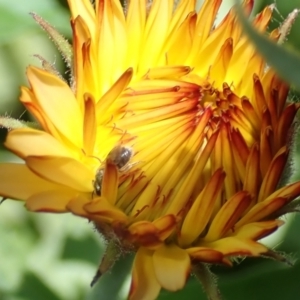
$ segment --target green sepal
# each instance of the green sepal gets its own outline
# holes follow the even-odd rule
[[[5,128],[9,130],[23,128],[29,128],[40,129],[40,127],[37,123],[33,122],[29,122],[17,119],[12,118],[7,116],[0,116],[0,127]]]
[[[95,285],[95,283],[99,280],[102,275],[108,272],[119,258],[121,253],[119,245],[118,246],[114,240],[110,240],[107,245],[106,248],[105,252],[103,256],[97,271],[91,283],[91,287]]]
[[[215,274],[214,274],[210,271],[210,267],[208,264],[202,263],[198,263],[193,265],[192,269],[195,276],[198,279],[202,286],[204,291],[209,299],[212,300],[221,300],[221,295],[217,285],[217,278]]]
[[[283,263],[291,267],[294,266],[295,262],[296,261],[291,258],[292,257],[288,257],[288,255],[284,253],[280,253],[280,252],[269,249],[270,250],[266,253],[262,254],[262,257],[269,258]]]
[[[41,28],[45,30],[53,41],[57,47],[63,58],[68,68],[72,71],[73,61],[73,51],[72,46],[63,35],[60,34],[54,27],[44,20],[38,15],[32,12],[31,15]]]
[[[61,79],[61,80],[65,81],[65,80],[59,72],[55,67],[56,66],[45,59],[41,56],[37,54],[35,54],[34,57],[38,58],[40,61],[44,70],[50,73],[55,75]]]

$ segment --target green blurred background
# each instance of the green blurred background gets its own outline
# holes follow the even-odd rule
[[[103,249],[103,244],[100,237],[86,220],[70,215],[34,214],[26,211],[21,202],[5,201],[0,207],[0,300],[33,300],[37,299],[52,300],[76,300],[86,299],[117,300],[126,299],[129,285],[129,273],[133,257],[126,257],[118,262],[111,273],[104,276],[92,290],[89,285],[98,265]],[[25,74],[26,65],[33,64],[39,66],[39,61],[32,55],[39,54],[60,68],[61,72],[65,72],[62,60],[47,36],[32,19],[28,13],[34,11],[52,24],[70,40],[71,34],[69,23],[69,14],[65,0],[0,0],[0,114],[30,120],[30,117],[18,101],[19,85],[27,85]],[[291,268],[283,264],[269,260],[257,259],[246,259],[233,268],[216,267],[212,270],[218,275],[220,288],[224,299],[248,299],[255,300],[300,299],[300,263],[295,259],[300,258],[300,217],[291,215],[284,219],[288,222],[273,236],[265,241],[270,246],[287,253],[296,261],[295,266]],[[199,284],[191,277],[185,289],[173,294],[163,291],[159,298],[163,300],[174,299],[206,299]],[[276,0],[277,10],[269,27],[278,27],[286,16],[296,7],[300,8],[300,0]],[[297,20],[287,42],[296,49],[300,49],[300,20]],[[18,161],[15,157],[8,153],[0,145],[0,161]],[[300,151],[296,145],[295,160],[296,172],[293,179],[300,178],[299,158]],[[219,16],[221,18],[234,1],[225,0]],[[274,3],[270,1],[256,1],[255,10],[259,11],[264,5]],[[7,130],[1,129],[0,135],[2,146]]]

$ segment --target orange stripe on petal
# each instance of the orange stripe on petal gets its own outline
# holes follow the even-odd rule
[[[72,14],[72,19],[74,19],[78,16],[81,15],[81,16],[85,21],[90,29],[95,29],[95,12],[91,3],[89,0],[67,0]]]
[[[242,100],[242,107],[246,116],[251,123],[254,128],[255,132],[260,132],[261,127],[261,117],[262,116],[258,115],[249,99],[245,97],[243,97]]]
[[[217,241],[209,243],[204,243],[203,245],[204,247],[208,247],[220,252],[225,256],[235,256],[239,255],[246,256],[258,256],[268,251],[268,248],[259,243],[256,242],[250,239],[244,239],[236,237],[228,237]]]
[[[260,166],[262,177],[264,178],[270,166],[272,158],[273,153],[272,152],[272,143],[274,139],[273,132],[273,130],[269,127],[266,128],[261,130],[261,135],[260,154]]]
[[[91,39],[87,39],[83,44],[81,49],[82,55],[83,80],[83,82],[82,89],[84,93],[92,93],[98,101],[99,95],[102,95],[100,91],[100,86],[97,80],[97,70],[94,66],[94,62],[95,58],[92,55],[92,48]],[[85,95],[83,94],[84,95],[79,95],[80,99],[83,99]]]
[[[271,19],[274,6],[272,5],[269,6],[264,8],[264,10],[257,15],[253,21],[253,26],[254,26],[260,31],[265,31],[267,28]]]
[[[229,136],[230,138],[230,130],[231,130],[229,126],[223,122],[220,126],[220,134],[219,138],[221,139],[222,151],[221,153],[222,157],[222,165],[226,174],[226,177],[224,182],[225,192],[225,198],[229,199],[235,192],[236,190],[236,182],[234,164],[234,159],[232,151],[231,142]]]
[[[210,241],[217,240],[223,236],[231,229],[233,230],[235,224],[244,212],[249,206],[251,202],[251,198],[249,194],[245,191],[241,191],[233,196],[223,205],[214,218],[210,226],[207,234],[204,239]]]
[[[258,202],[264,201],[272,192],[274,192],[282,175],[284,167],[285,167],[287,160],[288,156],[288,152],[286,147],[282,147],[277,153],[273,159],[263,180],[260,190],[258,198]]]
[[[173,166],[174,170],[169,177],[168,182],[164,184],[164,190],[169,191],[177,185],[180,180],[182,176],[180,169],[175,166],[179,166],[183,170],[188,167],[194,158],[201,147],[206,136],[205,127],[208,121],[211,114],[211,110],[206,110],[204,114],[201,117],[201,119],[194,131],[190,135],[188,139],[186,144],[182,145],[182,147],[178,148],[180,152],[173,152],[174,157],[180,158],[180,162],[177,160],[175,163],[173,160]],[[190,155],[186,155],[185,149],[189,149]],[[178,157],[177,154],[178,153]]]
[[[210,137],[205,147],[201,153],[197,161],[194,165],[188,176],[185,180],[172,201],[169,208],[167,210],[166,214],[176,214],[181,211],[182,207],[185,206],[193,191],[197,182],[198,182],[200,174],[201,174],[211,154],[219,134],[216,130]]]
[[[277,126],[275,127],[275,131],[274,133],[276,138],[274,142],[275,143],[274,148],[275,146],[275,150],[277,150],[284,145],[285,145],[288,139],[292,123],[293,123],[296,114],[299,108],[300,108],[299,104],[294,103],[287,106],[282,113],[279,118]]]
[[[191,67],[187,66],[179,66],[173,65],[171,66],[166,66],[153,68],[149,69],[149,70],[145,76],[145,78],[150,79],[154,79],[175,78],[173,79],[179,78],[190,73],[191,71]]]
[[[247,224],[241,227],[232,234],[233,235],[243,239],[259,240],[267,236],[277,230],[277,228],[284,224],[285,223],[281,220],[272,220],[270,221],[258,222]]]
[[[195,247],[191,248],[185,249],[190,256],[192,261],[197,261],[209,263],[222,263],[223,261],[224,255],[220,252],[213,249],[202,247]]]
[[[143,248],[139,248],[137,252],[133,263],[132,278],[129,295],[129,300],[152,300],[157,298],[159,294],[161,287],[157,280],[155,273],[152,256],[153,255],[153,251]]]
[[[139,221],[134,223],[128,227],[128,231],[130,235],[131,242],[136,243],[139,245],[141,245],[150,249],[155,249],[163,244],[163,240],[160,240],[158,228],[151,222],[147,221]]]
[[[84,124],[83,133],[84,145],[84,149],[87,155],[92,155],[96,138],[96,130],[97,126],[96,122],[95,105],[95,101],[92,95],[86,94],[84,98],[85,107],[84,112]]]
[[[120,99],[124,103],[124,107],[126,106],[127,111],[134,110],[132,111],[145,110],[149,110],[155,108],[161,108],[161,107],[177,103],[183,99],[189,97],[191,98],[191,92],[181,92],[179,87],[174,87],[160,91],[158,90],[135,92],[127,93]],[[200,95],[196,94],[195,97]]]
[[[106,161],[103,178],[102,183],[101,193],[103,197],[105,197],[111,204],[115,204],[115,203],[117,199],[118,186],[119,182],[119,177],[118,170],[116,165],[108,162],[109,161]]]
[[[147,174],[151,177],[153,177],[154,182],[157,182],[160,186],[164,186],[165,182],[170,179],[170,175],[159,171],[162,165],[165,165],[166,170],[168,167],[173,168],[179,163],[170,158],[174,157],[177,149],[182,150],[182,146],[189,138],[192,133],[193,125],[185,130],[186,124],[185,123],[183,128],[179,128],[174,132],[170,132],[167,130],[158,135],[154,141],[152,139],[152,145],[155,144],[157,148],[157,151],[153,151],[150,143],[149,148],[153,152],[149,155],[147,155],[148,149],[145,149],[145,151],[141,152],[141,160],[143,159],[142,156],[147,158],[147,160],[152,161],[155,159],[155,163],[152,163],[147,170]],[[174,137],[177,137],[175,142]],[[143,145],[148,144],[147,142]]]
[[[294,199],[300,195],[300,182],[297,182],[290,184],[283,187],[279,189],[270,195],[269,195],[267,199],[263,200],[266,201],[270,201],[270,199],[272,199],[276,197],[283,197],[287,199],[287,201],[290,201]]]
[[[181,232],[179,238],[179,242],[181,246],[186,246],[192,243],[202,232],[209,221],[216,201],[222,190],[223,185],[225,177],[225,173],[219,168],[213,175],[203,190],[196,199],[186,216],[182,225]]]
[[[83,101],[81,101],[83,96],[83,88],[85,83],[84,76],[83,47],[84,43],[91,39],[91,35],[89,29],[80,15],[76,19],[72,20],[71,23],[73,34],[73,46],[74,52],[73,50],[74,56],[74,78],[76,78],[76,82],[74,82],[76,95],[79,100],[79,105],[81,110],[83,110]]]
[[[260,115],[261,115],[264,110],[266,109],[267,105],[264,93],[263,87],[261,83],[261,82],[256,74],[254,74],[253,77],[253,86],[254,92],[253,103],[255,108],[256,106],[256,110],[259,116]]]
[[[132,202],[145,188],[148,185],[149,181],[146,177],[141,174],[140,177],[137,178],[131,182],[128,186],[124,184],[123,183],[119,189],[119,197],[118,201],[116,205],[121,208],[129,215],[135,211],[131,209],[130,205]],[[127,211],[129,206],[131,211]]]
[[[153,264],[156,277],[161,286],[166,289],[170,291],[175,291],[179,290],[183,288],[186,282],[189,275],[191,266],[189,257],[188,253],[184,250],[180,248],[175,245],[164,245],[156,250],[153,255]]]
[[[199,12],[198,16],[197,29],[197,34],[199,41],[198,40],[198,45],[202,45],[210,33],[215,21],[216,17],[217,14],[222,2],[221,0],[213,0],[209,1],[205,1]]]
[[[275,197],[277,198],[270,199],[267,202],[266,200],[257,204],[239,221],[236,225],[237,228],[247,223],[252,222],[258,221],[262,220],[278,210],[286,204],[288,203],[287,199],[286,199],[282,197]]]
[[[250,152],[244,139],[239,130],[233,128],[231,132],[231,137],[237,150],[239,150],[239,155],[243,164],[246,165]]]
[[[249,156],[247,160],[245,182],[244,180],[243,190],[248,191],[252,196],[256,196],[258,193],[259,186],[260,182],[260,176],[259,153],[259,149],[257,144],[254,144],[252,148]]]
[[[168,105],[156,110],[150,110],[149,112],[138,114],[140,115],[134,115],[128,118],[121,119],[118,123],[118,127],[122,128],[126,128],[130,130],[134,127],[143,126],[148,123],[157,122],[169,118],[173,118],[182,114],[186,113],[190,111],[196,111],[198,100],[197,98],[188,100],[173,104],[174,105]]]
[[[159,231],[159,235],[161,240],[164,240],[169,237],[172,232],[173,232],[175,228],[177,223],[176,218],[174,215],[166,215],[162,217],[153,221],[153,223],[158,230]]]
[[[181,1],[178,3],[177,3],[175,11],[173,14],[171,22],[169,28],[169,35],[173,34],[181,25],[184,21],[189,13],[194,11],[195,10],[196,0],[192,0],[188,1]]]
[[[107,110],[113,105],[115,101],[120,95],[123,91],[128,85],[131,80],[133,73],[133,72],[132,68],[128,68],[112,86],[101,98],[97,103],[96,108],[96,112],[97,120],[98,124],[103,122],[106,120],[101,116],[106,115],[103,113],[108,111]]]
[[[188,62],[191,62],[191,65],[198,65],[197,68],[206,71],[212,61],[214,61],[218,54],[220,49],[220,40],[226,40],[232,36],[232,31],[234,23],[233,21],[235,14],[232,9],[219,25],[214,29],[203,43],[204,44],[199,44],[199,39],[195,40]],[[201,60],[201,63],[199,63],[199,57],[209,57],[209,60]],[[233,39],[234,44],[237,42]],[[197,31],[195,36],[197,39]],[[202,19],[206,21],[206,18]],[[208,3],[212,1],[207,1]],[[201,33],[201,28],[200,31]]]
[[[237,129],[232,129],[231,133],[232,145],[232,149],[238,173],[240,177],[240,179],[243,183],[245,181],[246,171],[246,165],[247,159],[249,155],[249,149],[246,144],[239,130]]]
[[[127,221],[127,216],[120,210],[116,207],[110,203],[103,197],[99,197],[97,198],[96,198],[90,202],[85,204],[83,208],[88,213],[92,215],[95,215],[95,217],[100,217],[106,219],[111,222],[115,221],[119,221],[122,222]],[[93,218],[93,216],[90,217]]]

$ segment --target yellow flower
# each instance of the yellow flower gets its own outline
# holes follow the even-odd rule
[[[242,33],[233,9],[217,27],[214,21],[222,0],[205,1],[199,13],[195,13],[195,1],[183,0],[176,5],[170,0],[161,1],[131,0],[124,10],[118,0],[96,0],[94,6],[87,0],[69,0],[73,37],[73,75],[70,86],[53,72],[32,67],[26,69],[30,87],[22,87],[21,101],[37,120],[43,130],[27,128],[11,130],[4,145],[24,160],[25,164],[4,163],[0,167],[0,195],[6,197],[25,201],[27,209],[38,212],[70,212],[93,221],[97,229],[110,243],[95,280],[110,267],[120,252],[136,251],[129,299],[155,299],[161,288],[173,291],[183,288],[192,268],[197,273],[199,265],[206,276],[202,263],[232,265],[232,258],[239,256],[276,256],[275,252],[257,241],[273,232],[284,223],[277,218],[287,210],[283,208],[300,194],[300,182],[282,186],[280,181],[287,161],[292,132],[292,124],[299,105],[286,103],[288,88],[265,63]],[[266,30],[272,14],[272,8],[268,7],[253,20],[254,26],[262,32]],[[245,11],[250,14],[254,2],[250,0],[244,3]],[[274,30],[269,37],[275,40],[279,38],[279,30]]]

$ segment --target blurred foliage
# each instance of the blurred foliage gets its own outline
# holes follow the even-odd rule
[[[21,203],[7,200],[0,207],[0,300],[33,300],[37,299],[52,300],[77,300],[88,299],[118,300],[124,299],[129,286],[128,277],[133,257],[122,258],[115,266],[112,272],[104,276],[92,290],[89,285],[96,271],[104,246],[103,242],[87,221],[71,215],[34,214],[26,211]],[[62,73],[66,72],[62,60],[47,36],[27,13],[34,11],[52,24],[70,40],[71,34],[66,0],[29,0],[20,2],[16,0],[0,0],[0,115],[8,115],[26,120],[32,119],[18,102],[19,85],[27,84],[25,74],[26,66],[30,64],[39,65],[39,61],[32,55],[39,54],[48,60],[55,63]],[[295,266],[291,268],[274,261],[259,259],[246,259],[232,269],[223,267],[213,267],[219,279],[219,285],[225,299],[249,299],[253,300],[296,299],[300,294],[299,280],[300,276],[300,263],[296,262]],[[300,241],[298,231],[300,219],[293,216],[287,219],[287,225],[282,227],[274,237],[265,241],[296,258],[300,258]],[[199,284],[194,278],[190,278],[185,289],[173,294],[163,291],[160,296],[161,300],[178,299],[206,299]],[[284,19],[296,6],[300,6],[299,0],[276,0],[277,8],[270,27],[278,27]],[[300,17],[296,22],[286,43],[296,49],[300,49]],[[295,168],[298,172],[295,177],[299,178],[300,146],[298,140],[295,153]],[[16,161],[15,157],[0,148],[0,161]],[[257,0],[256,11],[261,10],[268,2]],[[221,17],[232,1],[224,0],[225,8],[219,13]],[[1,142],[7,132],[1,128]]]

